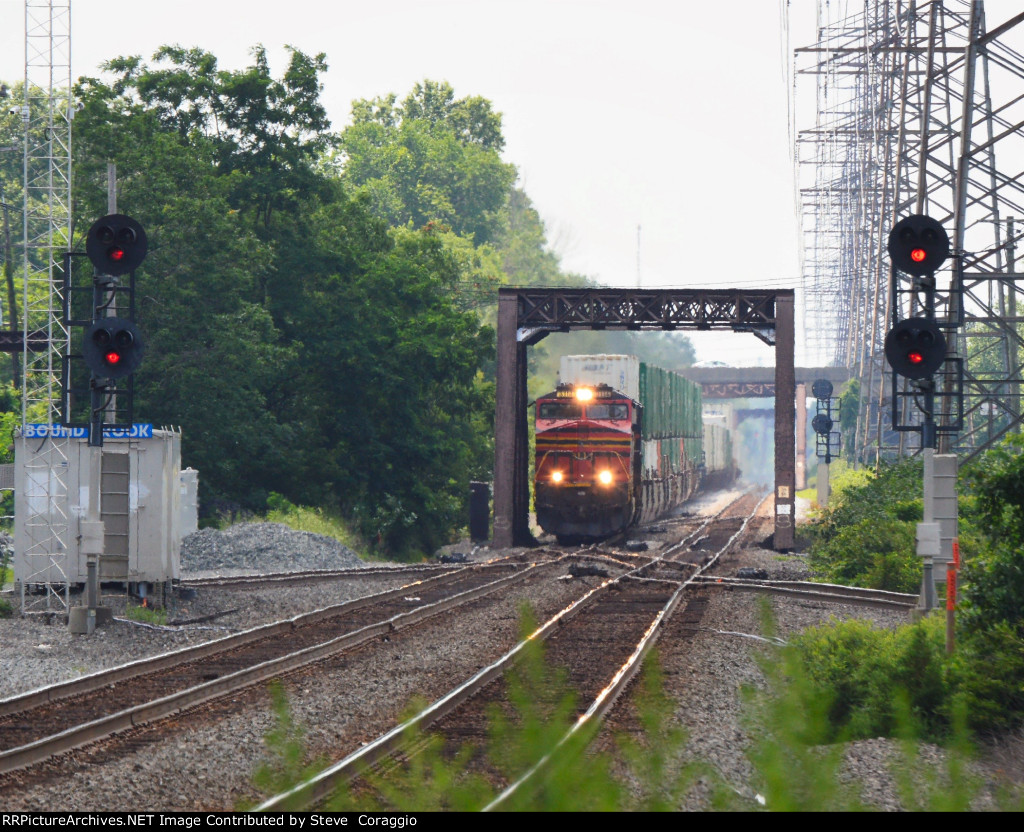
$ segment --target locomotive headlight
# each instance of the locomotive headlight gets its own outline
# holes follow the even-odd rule
[[[594,396],[594,392],[591,388],[578,388],[575,393],[576,397],[579,401],[591,401]]]
[[[562,482],[564,476],[561,471],[553,471],[551,478],[554,483],[558,483]]]
[[[611,484],[613,479],[612,472],[608,470],[604,470],[599,473],[598,478],[601,483],[605,485]]]

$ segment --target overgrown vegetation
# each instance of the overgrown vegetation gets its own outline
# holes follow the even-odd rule
[[[485,777],[467,771],[469,760],[480,759],[510,782],[545,760],[524,788],[492,807],[507,811],[675,811],[684,805],[698,782],[706,787],[710,808],[732,811],[763,807],[771,811],[845,811],[865,809],[864,785],[841,775],[843,746],[833,741],[850,737],[849,731],[837,735],[829,712],[833,703],[810,676],[803,646],[771,647],[762,664],[767,686],[745,690],[745,703],[756,792],[729,786],[711,766],[688,760],[687,736],[675,718],[680,704],[667,695],[656,656],[647,658],[634,700],[642,731],[619,739],[616,753],[596,753],[587,747],[593,737],[584,730],[555,748],[574,721],[575,698],[565,685],[565,674],[546,666],[542,644],[534,641],[508,677],[511,711],[492,710],[490,737],[485,749],[445,747],[444,739],[414,727],[407,730],[406,747],[416,750],[397,763],[364,771],[358,793],[343,785],[326,806],[332,811],[474,811],[491,805],[498,794]],[[906,809],[937,811],[967,810],[979,795],[980,783],[966,767],[971,754],[962,720],[954,721],[945,766],[938,770],[919,761],[914,705],[897,695],[890,702],[894,730],[903,740],[900,752],[891,767]],[[280,688],[273,689],[277,726],[267,737],[268,761],[257,773],[255,784],[265,795],[281,793],[304,781],[322,763],[306,761],[302,729],[290,716]],[[1003,794],[1003,808],[1021,808],[1021,793]],[[919,650],[912,635],[906,648],[910,655]],[[424,702],[410,707],[407,718],[420,711]]]
[[[163,626],[167,624],[168,618],[168,614],[166,609],[159,607],[136,605],[129,605],[125,611],[125,618],[130,620],[157,626]]]
[[[366,544],[348,522],[338,514],[321,509],[295,505],[282,495],[272,492],[268,495],[266,521],[284,524],[295,530],[322,535],[339,541],[357,553],[364,551]]]
[[[892,735],[898,730],[901,707],[923,736],[938,740],[950,738],[959,713],[970,730],[981,732],[1013,730],[1024,724],[1024,454],[1024,437],[1012,436],[960,472],[960,547],[963,561],[955,656],[946,657],[944,623],[934,618],[892,632],[875,630],[860,622],[845,622],[809,631],[796,639],[805,672],[821,698],[829,702],[830,737]],[[811,564],[828,579],[856,585],[916,592],[921,580],[920,559],[914,553],[914,525],[921,517],[921,464],[907,460],[842,491],[812,530]]]
[[[823,510],[819,521],[808,528],[811,537],[810,564],[825,581],[903,592],[916,592],[921,582],[921,563],[914,546],[916,523],[922,519],[921,464],[915,461],[908,461],[884,468],[875,477],[862,470],[843,469],[835,480],[829,508]]]

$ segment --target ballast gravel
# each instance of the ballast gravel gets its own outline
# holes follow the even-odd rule
[[[310,754],[332,756],[334,749],[367,743],[392,726],[413,695],[435,698],[516,643],[520,603],[530,601],[540,617],[550,616],[602,577],[563,578],[532,583],[499,602],[478,601],[455,616],[446,615],[411,632],[397,635],[386,648],[355,652],[312,672],[292,676],[286,686],[291,709]],[[265,737],[275,724],[268,695],[261,702],[215,722],[182,720],[175,740],[139,744],[138,750],[100,766],[79,755],[67,757],[48,782],[5,793],[4,810],[227,810],[259,800],[252,773],[269,758]],[[194,600],[175,600],[175,617],[198,618],[234,610],[205,624],[165,630],[116,621],[89,637],[71,636],[61,622],[47,625],[36,618],[0,620],[0,696],[5,696],[406,583],[409,577],[396,574],[297,586],[202,589]],[[760,606],[755,594],[716,592],[696,632],[687,639],[670,624],[658,644],[668,691],[677,701],[676,718],[690,733],[685,754],[710,766],[717,774],[701,781],[680,806],[681,810],[706,810],[715,784],[732,791],[741,807],[758,808],[758,787],[746,754],[751,746],[750,723],[744,716],[741,688],[765,685],[757,659],[768,648],[761,639]],[[271,524],[250,524],[219,532],[202,531],[188,538],[181,560],[189,575],[336,568],[344,561],[358,567],[339,545]],[[903,808],[888,764],[901,753],[892,741],[872,740],[848,745],[843,772],[869,806],[886,811]],[[880,627],[894,627],[907,619],[900,613],[775,597],[770,600],[782,637],[833,618],[861,617]],[[749,548],[723,562],[720,574],[731,575],[740,567],[764,569],[775,579],[798,579],[809,575],[804,558]],[[976,773],[986,787],[975,808],[993,808],[991,797],[1003,777],[1021,782],[1019,741],[1008,737],[1001,746],[1002,757],[976,763]],[[927,745],[920,750],[921,760],[941,775],[945,752]],[[501,554],[484,549],[473,553],[476,560]]]
[[[394,577],[386,575],[354,582],[332,581],[300,587],[278,588],[257,586],[229,589],[203,590],[187,600],[174,593],[168,599],[168,620],[192,620],[218,616],[210,621],[177,627],[154,627],[124,619],[125,593],[112,590],[100,600],[120,618],[87,637],[71,635],[61,619],[46,616],[0,619],[0,699],[141,658],[175,650],[246,629],[401,585],[409,580],[397,571]],[[246,523],[220,531],[205,528],[184,538],[181,556],[182,578],[248,575],[301,570],[351,569],[368,566],[351,550],[332,538],[295,530],[277,523]],[[9,592],[5,596],[18,611],[21,599]],[[78,596],[72,596],[72,604],[80,603]]]
[[[185,537],[182,544],[181,567],[183,574],[200,575],[213,572],[226,575],[255,570],[274,572],[301,570],[326,570],[358,568],[367,565],[356,553],[335,539],[322,535],[294,530],[281,523],[241,523],[223,530],[201,529]]]

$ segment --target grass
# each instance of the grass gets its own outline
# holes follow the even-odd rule
[[[274,493],[268,501],[269,509],[266,518],[267,522],[280,523],[295,530],[318,534],[337,540],[364,559],[371,559],[366,553],[367,547],[358,534],[339,516],[321,509],[294,505],[281,495]]]
[[[762,667],[766,685],[744,690],[748,732],[753,741],[747,753],[754,770],[751,784],[756,792],[740,794],[712,767],[699,761],[685,763],[687,736],[675,720],[679,704],[666,693],[656,657],[648,657],[635,699],[641,730],[618,740],[617,751],[596,753],[583,742],[570,743],[550,757],[539,776],[499,809],[506,811],[677,811],[696,787],[703,786],[711,807],[716,810],[843,811],[870,809],[863,796],[876,789],[842,775],[845,744],[828,742],[828,698],[809,682],[795,647],[768,650]],[[446,749],[442,738],[412,730],[408,739],[418,752],[391,766],[386,779],[372,769],[363,773],[368,787],[354,792],[343,786],[328,805],[331,811],[476,811],[488,805],[497,793],[490,783],[465,769],[472,749]],[[576,700],[565,686],[565,675],[544,662],[543,645],[536,643],[508,676],[512,708],[491,710],[490,740],[484,750],[490,765],[512,780],[547,754],[575,716]],[[904,809],[920,811],[966,811],[975,806],[982,784],[966,765],[970,755],[963,719],[957,719],[943,763],[937,767],[922,761],[913,718],[906,706],[898,714],[903,738],[889,768]],[[254,778],[262,793],[277,793],[301,781],[317,768],[304,748],[302,728],[293,721],[281,688],[273,689],[278,725],[267,737],[268,761]],[[998,808],[1020,811],[1023,793],[1017,788],[995,796]],[[765,632],[770,634],[775,624],[765,613]]]
[[[168,614],[165,609],[130,605],[125,612],[125,618],[134,621],[160,626],[166,625],[168,618]]]

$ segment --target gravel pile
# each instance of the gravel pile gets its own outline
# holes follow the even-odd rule
[[[188,574],[215,572],[219,574],[232,574],[238,572],[275,572],[282,571],[357,568],[366,565],[354,552],[335,539],[322,535],[294,530],[284,524],[274,523],[245,523],[231,526],[224,530],[202,529],[184,538],[181,553],[181,571]]]

